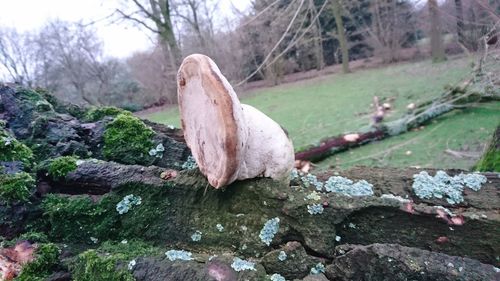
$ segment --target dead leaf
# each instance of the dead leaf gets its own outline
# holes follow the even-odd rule
[[[160,178],[164,180],[169,180],[175,178],[177,175],[177,171],[173,170],[167,170],[165,171],[160,174]]]

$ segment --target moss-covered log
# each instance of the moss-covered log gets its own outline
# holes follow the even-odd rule
[[[162,167],[180,167],[190,154],[189,150],[182,141],[180,130],[151,124],[135,117],[129,112],[115,108],[94,108],[88,109],[75,106],[61,106],[57,100],[43,91],[21,88],[14,88],[0,85],[0,117],[5,123],[5,128],[11,132],[16,138],[29,146],[33,151],[37,162],[60,156],[77,156],[81,158],[95,158],[114,161],[126,164],[155,165]]]
[[[347,178],[366,180],[374,185],[375,196],[349,197],[334,193],[318,193],[311,196],[313,190],[264,179],[260,179],[238,182],[222,190],[209,189],[205,179],[195,171],[182,171],[174,178],[163,180],[160,174],[165,170],[155,167],[145,167],[90,160],[81,164],[64,178],[47,178],[50,185],[56,187],[53,191],[69,194],[99,194],[110,192],[99,198],[92,198],[53,195],[43,200],[42,208],[47,226],[59,239],[79,239],[92,236],[102,240],[138,238],[162,244],[178,245],[195,250],[215,251],[232,250],[246,256],[263,256],[273,247],[278,247],[289,241],[299,241],[311,254],[330,259],[334,256],[335,236],[341,237],[341,243],[365,244],[380,243],[393,243],[478,259],[487,263],[496,263],[496,257],[500,255],[500,218],[498,214],[500,203],[500,180],[496,174],[485,174],[489,180],[478,192],[466,190],[463,203],[454,205],[438,199],[421,199],[415,196],[411,189],[412,175],[418,173],[418,169],[354,169],[341,174]],[[260,231],[268,219],[279,218],[279,230],[268,247],[259,236]],[[127,194],[142,197],[140,206],[131,206],[127,213],[121,215],[114,209]],[[462,218],[463,225],[455,225],[446,218],[439,215],[441,209],[443,205],[455,216]],[[317,203],[324,205],[324,210],[321,214],[311,215],[307,207]],[[394,194],[408,199],[379,197],[384,194]],[[193,241],[192,237],[197,231],[201,232],[201,241]],[[446,237],[446,243],[435,242],[441,237]],[[73,226],[66,224],[67,219],[78,223]],[[73,208],[79,208],[84,213],[80,216]],[[222,225],[223,231],[218,230],[217,225]],[[453,175],[459,171],[449,171]]]

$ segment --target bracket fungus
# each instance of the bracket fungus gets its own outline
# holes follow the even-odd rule
[[[213,187],[218,188],[228,185],[236,180],[241,180],[262,176],[277,179],[283,179],[288,177],[294,163],[294,153],[292,143],[283,128],[270,118],[252,106],[241,104],[234,90],[217,66],[209,57],[199,54],[194,54],[185,58],[180,67],[177,78],[178,96],[182,127],[185,139],[202,173],[207,177],[209,182]]]

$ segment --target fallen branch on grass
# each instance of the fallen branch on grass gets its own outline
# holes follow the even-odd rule
[[[356,133],[345,134],[324,139],[317,145],[312,145],[296,152],[295,156],[296,160],[300,160],[319,161],[334,154],[345,150],[389,137],[399,135],[421,126],[433,119],[458,108],[462,109],[478,103],[496,101],[500,101],[500,92],[497,85],[500,80],[500,75],[489,73],[484,71],[484,65],[482,64],[481,68],[476,68],[469,77],[465,79],[454,87],[447,90],[439,97],[422,103],[418,105],[400,119],[388,122],[374,124],[367,128],[362,128]]]

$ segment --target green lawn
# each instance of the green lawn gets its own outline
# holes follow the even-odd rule
[[[460,82],[470,71],[471,59],[459,58],[437,64],[427,61],[397,64],[382,68],[361,70],[348,74],[335,74],[304,81],[254,91],[248,97],[242,98],[242,102],[255,106],[275,120],[288,130],[297,148],[317,142],[322,138],[348,132],[369,124],[372,110],[370,106],[374,95],[382,99],[394,99],[392,112],[386,120],[396,119],[405,113],[407,105],[412,102],[418,103],[438,95],[443,91],[443,86]],[[334,156],[320,163],[320,167],[328,167],[332,165],[348,166],[358,164],[385,166],[417,166],[451,168],[468,168],[476,160],[472,158],[459,158],[444,153],[445,149],[467,151],[474,155],[478,152],[500,121],[499,115],[494,113],[500,111],[500,104],[488,104],[488,108],[478,108],[464,112],[454,112],[443,117],[423,130],[403,135]],[[179,126],[178,110],[174,108],[146,116],[152,121]],[[411,155],[406,155],[407,150],[412,151]]]

